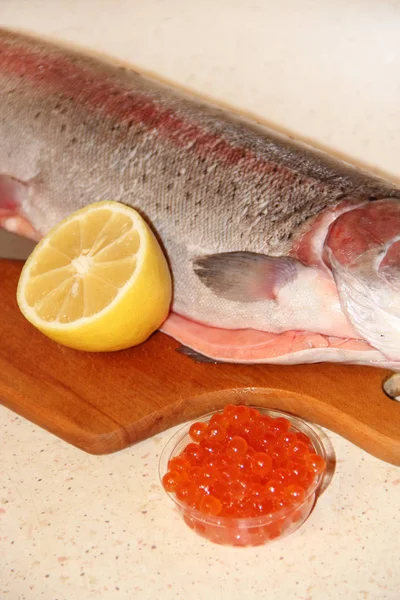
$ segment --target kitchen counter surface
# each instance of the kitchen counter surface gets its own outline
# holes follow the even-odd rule
[[[398,600],[400,595],[399,542],[400,469],[375,459],[337,435],[327,432],[335,450],[337,463],[333,479],[304,526],[288,538],[257,549],[237,549],[215,546],[197,536],[183,523],[159,485],[157,471],[158,457],[172,430],[111,456],[92,456],[72,447],[0,406],[0,600],[114,600],[181,599],[312,600]],[[181,0],[84,0],[0,0],[0,24],[43,34],[113,56],[241,110],[328,150],[400,180],[400,7],[396,1],[358,0],[353,3],[305,0],[287,0],[283,2],[248,0],[204,0],[198,3]],[[9,236],[0,234],[0,256],[23,253]]]

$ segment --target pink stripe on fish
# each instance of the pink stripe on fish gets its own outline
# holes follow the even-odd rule
[[[226,165],[240,165],[243,170],[250,173],[275,174],[280,173],[281,178],[293,178],[293,174],[289,168],[262,159],[250,150],[235,146],[219,135],[210,132],[198,125],[183,119],[170,109],[166,109],[154,100],[114,81],[104,73],[98,74],[92,69],[75,63],[49,46],[45,56],[31,47],[18,43],[12,37],[12,43],[0,39],[0,71],[21,77],[53,93],[67,92],[69,98],[76,100],[87,108],[94,110],[100,115],[115,119],[122,124],[136,123],[144,125],[150,130],[156,130],[157,134],[167,139],[179,147],[185,147],[194,144],[194,149],[200,157],[215,159]],[[316,179],[309,180],[316,186],[321,185]],[[303,173],[302,180],[307,179]]]

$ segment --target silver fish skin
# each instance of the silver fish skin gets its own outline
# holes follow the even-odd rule
[[[400,190],[396,185],[237,115],[129,69],[28,36],[0,28],[0,222],[12,229],[14,216],[22,215],[39,237],[70,213],[89,203],[111,198],[136,208],[152,225],[169,259],[174,281],[173,313],[213,328],[281,333],[291,330],[310,332],[347,339],[361,337],[339,295],[334,275],[321,244],[320,260],[310,259],[316,240],[322,229],[304,243],[315,222],[323,220],[325,236],[337,216],[376,200],[400,199]],[[303,254],[297,251],[303,243]]]

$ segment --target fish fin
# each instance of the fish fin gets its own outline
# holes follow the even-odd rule
[[[21,213],[21,205],[27,193],[28,185],[21,181],[7,174],[0,173],[0,226],[8,231],[37,241],[38,236],[31,224]]]
[[[291,257],[276,257],[250,252],[228,252],[197,257],[194,261],[194,271],[201,281],[217,295],[230,300],[241,302],[252,302],[269,299],[275,299],[280,288],[296,278],[298,270],[302,263]]]
[[[206,363],[211,364],[209,363],[217,364],[221,362],[206,356],[186,346],[182,345],[177,350],[179,353],[192,359],[198,363]]]
[[[26,184],[15,178],[7,174],[0,173],[0,211],[7,211],[14,214],[17,213],[26,190]]]

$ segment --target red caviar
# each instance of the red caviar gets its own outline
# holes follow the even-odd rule
[[[233,460],[242,458],[246,456],[248,445],[246,441],[243,437],[238,436],[234,436],[226,445],[226,454],[229,459]]]
[[[174,493],[181,502],[206,516],[223,517],[229,519],[248,518],[271,515],[271,523],[267,526],[261,526],[253,531],[253,543],[261,543],[279,536],[284,530],[286,520],[293,524],[302,518],[302,507],[308,496],[308,491],[326,467],[324,458],[317,453],[311,441],[305,433],[297,431],[286,418],[262,415],[257,409],[241,405],[227,405],[223,412],[214,414],[208,422],[197,422],[191,425],[189,432],[192,441],[176,456],[169,461],[168,470],[161,481],[166,491]],[[219,543],[242,545],[234,520],[225,540],[222,529],[208,525],[207,537]],[[289,518],[277,516],[282,523],[272,522],[274,514],[284,509],[290,511]],[[194,522],[190,525],[196,529]]]
[[[190,428],[189,433],[190,437],[196,442],[200,442],[203,437],[205,432],[207,429],[207,424],[203,422],[197,422],[192,424]]]
[[[185,481],[185,479],[180,472],[176,471],[168,471],[163,478],[163,485],[166,490],[170,492],[175,492],[178,486]]]

